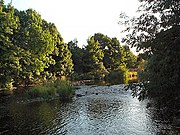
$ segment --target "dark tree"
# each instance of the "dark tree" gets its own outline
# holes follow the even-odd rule
[[[144,73],[142,75],[142,83],[137,84],[139,87],[132,87],[134,96],[138,96],[140,100],[145,98],[149,98],[153,99],[159,103],[157,104],[161,107],[164,105],[179,111],[180,90],[179,92],[180,76],[180,66],[179,68],[180,54],[180,0],[140,0],[142,4],[139,9],[140,16],[136,18],[129,19],[123,14],[121,14],[121,17],[126,20],[122,23],[128,26],[125,31],[129,33],[123,41],[132,46],[137,48],[137,50],[143,50],[144,52],[143,57],[146,58],[147,62]]]
[[[72,40],[74,41],[70,41],[68,44],[68,46],[72,54],[72,58],[74,66],[74,69],[75,73],[83,73],[84,70],[83,67],[84,69],[83,65],[83,61],[84,49],[77,46],[79,45],[77,45],[78,41],[76,40]]]

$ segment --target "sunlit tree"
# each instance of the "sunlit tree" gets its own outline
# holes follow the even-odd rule
[[[97,40],[96,42],[94,39],[94,37],[90,37],[92,38],[89,38],[87,42],[88,42],[88,44],[85,49],[85,52],[83,58],[84,56],[83,60],[84,58],[84,68],[85,72],[89,72],[94,70],[98,68],[99,63],[102,62],[104,55],[102,51],[99,47],[98,44],[99,44]]]
[[[23,80],[25,84],[32,82],[35,79],[39,78],[42,72],[44,72],[44,69],[48,67],[49,64],[54,63],[54,61],[50,56],[54,50],[54,42],[51,34],[47,28],[45,30],[43,27],[43,21],[40,15],[35,11],[31,9],[29,9],[25,11],[20,11],[16,10],[15,15],[19,17],[20,23],[19,31],[16,33],[15,38],[15,44],[22,49],[22,55],[20,61],[22,69],[19,76]]]
[[[6,6],[2,4],[5,3],[1,0],[0,3],[0,56],[1,54],[0,61],[0,83],[1,87],[11,87],[15,77],[19,75],[20,74],[18,74],[21,69],[19,61],[20,57],[19,59],[18,53],[20,50],[21,49],[14,45],[14,34],[16,30],[17,32],[19,22],[17,17],[14,16],[14,8],[10,5]]]

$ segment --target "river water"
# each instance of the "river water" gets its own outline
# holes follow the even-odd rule
[[[81,86],[76,92],[77,96],[74,97],[71,102],[62,103],[61,101],[57,100],[38,102],[26,103],[19,101],[17,102],[13,100],[9,99],[1,101],[0,108],[0,135],[2,134],[6,135],[10,134],[14,135],[43,134],[48,134],[52,135],[56,134],[65,135],[153,135],[160,134],[171,133],[172,127],[165,122],[163,122],[157,119],[154,119],[153,114],[154,109],[145,107],[147,106],[147,101],[139,102],[136,98],[132,98],[130,91],[126,91],[122,90],[123,85],[102,86],[97,86],[93,85],[91,86]]]

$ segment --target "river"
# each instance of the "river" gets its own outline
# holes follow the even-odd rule
[[[132,98],[130,91],[123,91],[123,85],[101,86],[92,85],[90,86],[83,85],[85,86],[80,86],[80,89],[76,90],[76,96],[69,102],[63,103],[59,100],[43,101],[39,102],[25,103],[21,101],[15,101],[10,98],[5,100],[1,100],[0,107],[0,135],[6,135],[10,134],[15,135],[25,135],[48,134],[52,135],[56,134],[65,135],[147,135],[166,134],[164,133],[172,134],[172,128],[168,123],[153,118],[154,108],[147,108],[147,101],[140,102],[136,98]]]

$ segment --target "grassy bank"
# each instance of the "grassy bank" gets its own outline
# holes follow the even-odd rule
[[[71,99],[72,97],[75,93],[75,89],[71,83],[72,82],[66,81],[54,81],[56,82],[49,83],[42,85],[36,86],[29,89],[26,93],[27,97],[30,99],[39,98],[48,99],[56,97],[58,97],[62,100]]]

